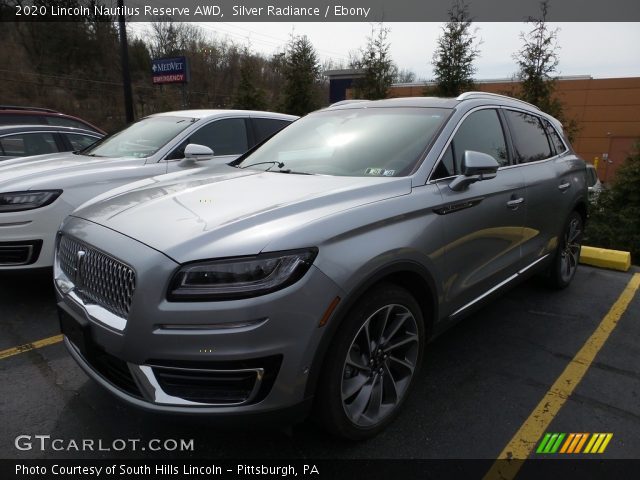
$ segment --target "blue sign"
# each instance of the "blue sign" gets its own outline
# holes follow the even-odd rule
[[[152,61],[152,68],[153,84],[179,83],[187,83],[189,79],[189,68],[187,58],[183,56],[179,57],[154,59]]]

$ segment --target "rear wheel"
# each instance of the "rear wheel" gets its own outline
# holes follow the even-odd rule
[[[317,406],[323,426],[336,435],[355,440],[371,437],[386,427],[400,410],[417,375],[424,348],[424,323],[421,311],[416,301],[406,290],[391,284],[384,284],[373,289],[360,300],[343,323],[327,355],[327,359],[320,382]]]
[[[554,263],[552,264],[550,273],[552,286],[558,288],[564,288],[570,284],[574,277],[577,269],[580,256],[584,225],[582,217],[578,212],[574,211],[569,217],[555,255]]]

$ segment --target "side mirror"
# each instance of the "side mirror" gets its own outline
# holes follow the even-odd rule
[[[498,162],[490,155],[472,150],[467,150],[464,155],[462,167],[463,174],[458,176],[449,184],[449,188],[455,191],[460,191],[468,187],[469,185],[478,181],[491,179],[496,177],[499,166]]]
[[[214,153],[212,149],[206,146],[198,144],[188,144],[185,148],[184,153],[185,159],[195,161],[202,160],[206,160],[210,159],[214,157]]]

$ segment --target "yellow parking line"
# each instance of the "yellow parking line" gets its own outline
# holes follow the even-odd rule
[[[32,350],[51,345],[59,343],[63,340],[63,335],[57,335],[51,337],[35,341],[36,342],[29,343],[15,347],[0,351],[0,360],[22,353]]]
[[[593,333],[567,366],[503,450],[485,476],[483,480],[492,480],[496,479],[509,480],[514,478],[526,459],[534,449],[538,441],[586,373],[598,353],[617,325],[621,317],[628,307],[640,285],[640,273],[635,273],[624,290]]]

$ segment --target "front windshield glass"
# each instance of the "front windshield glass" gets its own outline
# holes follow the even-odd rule
[[[411,173],[427,147],[451,110],[439,108],[401,108],[377,107],[336,110],[328,110],[312,114],[293,123],[248,156],[237,166],[241,168],[252,168],[276,172],[318,174],[342,176],[405,176]]]
[[[131,157],[144,158],[154,154],[182,131],[192,124],[196,119],[182,117],[158,116],[143,119],[81,152],[84,155],[115,158],[120,157]]]

